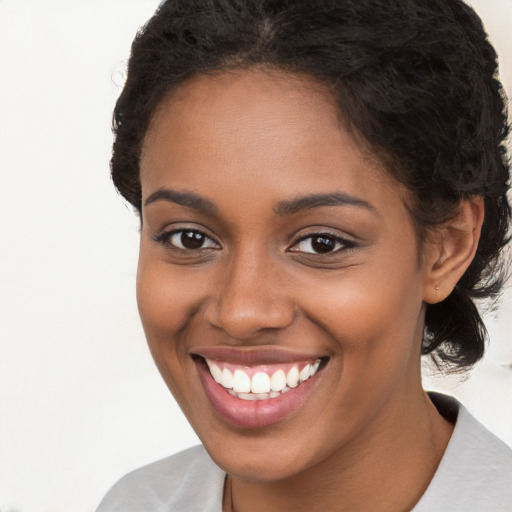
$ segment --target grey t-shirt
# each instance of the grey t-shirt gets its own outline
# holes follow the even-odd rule
[[[428,488],[412,512],[512,512],[512,450],[487,430],[454,399],[441,394],[431,393],[430,397],[441,414],[448,420],[456,423],[451,439],[439,466]],[[215,465],[202,446],[197,446],[134,471],[122,478],[108,493],[100,504],[96,512],[222,512],[222,501],[225,473]]]

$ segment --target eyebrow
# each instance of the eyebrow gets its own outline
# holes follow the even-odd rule
[[[161,188],[153,193],[145,200],[144,204],[145,206],[160,201],[165,201],[174,203],[182,206],[189,207],[204,213],[212,214],[217,212],[218,210],[217,206],[211,201],[192,192],[186,191],[177,191],[165,188]]]
[[[354,206],[366,209],[373,213],[377,213],[375,207],[367,201],[342,192],[335,192],[324,194],[310,194],[289,200],[281,201],[274,207],[274,212],[281,216],[292,215],[296,213],[320,207],[329,206]]]

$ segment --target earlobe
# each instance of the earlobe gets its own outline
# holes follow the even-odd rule
[[[484,206],[483,197],[474,196],[468,199],[461,201],[458,213],[454,217],[438,228],[434,234],[434,240],[426,257],[424,270],[425,274],[423,298],[426,303],[432,304],[440,302],[449,296],[455,286],[473,260],[477,249],[484,217]]]

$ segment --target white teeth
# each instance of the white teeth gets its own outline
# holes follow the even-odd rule
[[[252,395],[256,397],[259,400],[264,400],[269,398],[269,393],[252,393]]]
[[[253,393],[266,393],[270,392],[271,388],[270,377],[266,373],[262,372],[257,372],[259,373],[254,374],[252,378],[251,389]]]
[[[299,383],[299,372],[298,368],[294,365],[289,371],[286,378],[287,385],[291,388],[296,388]]]
[[[286,375],[283,369],[278,369],[270,376],[266,373],[262,371],[256,372],[251,379],[245,371],[241,369],[236,369],[233,374],[228,368],[221,369],[219,365],[212,361],[206,360],[208,366],[213,379],[224,387],[230,394],[243,400],[264,400],[276,397],[291,390],[314,375],[317,371],[321,363],[320,359],[313,364],[307,364],[299,371],[298,365],[293,366]]]
[[[270,382],[271,390],[275,392],[280,391],[286,386],[286,376],[283,370],[281,369],[273,373],[272,378],[271,376]]]
[[[238,393],[234,395],[239,399],[251,401],[261,400],[265,400],[270,398],[274,398],[268,393]],[[279,395],[278,393],[277,396]]]
[[[239,399],[246,400],[254,401],[259,399],[256,394],[250,393],[237,393],[237,395],[236,395]]]
[[[226,368],[224,368],[222,374],[222,378],[221,383],[223,387],[228,388],[228,389],[233,387],[233,376],[231,372]]]
[[[217,383],[221,383],[222,381],[222,377],[223,373],[221,369],[218,366],[218,365],[208,360],[206,360],[209,367],[211,373],[214,379]]]
[[[311,366],[308,364],[300,371],[299,378],[300,382],[302,382],[306,380],[310,377],[310,370]]]
[[[233,378],[233,390],[238,393],[249,393],[251,390],[251,382],[248,376],[244,371],[240,370],[235,370]]]

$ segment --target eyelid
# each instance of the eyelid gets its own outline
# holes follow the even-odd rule
[[[298,253],[316,256],[329,257],[327,256],[338,254],[354,248],[359,244],[351,238],[350,238],[332,230],[324,228],[318,228],[311,232],[302,234],[295,239],[289,247],[287,251]],[[317,237],[319,238],[323,236],[335,239],[335,241],[340,243],[342,247],[327,253],[317,253],[294,250],[293,248],[305,240]]]
[[[151,237],[154,241],[163,245],[167,248],[174,251],[185,253],[190,252],[212,250],[216,250],[221,248],[221,246],[214,236],[208,234],[204,228],[193,226],[182,226],[168,227],[160,232],[153,235]],[[171,244],[169,240],[175,235],[179,233],[188,232],[200,233],[206,239],[212,241],[217,247],[209,247],[194,249],[184,249]]]

